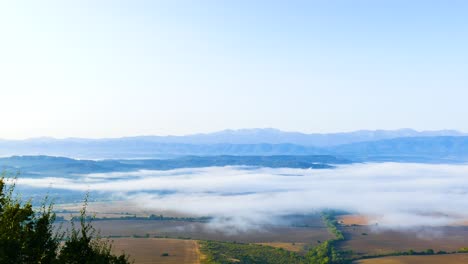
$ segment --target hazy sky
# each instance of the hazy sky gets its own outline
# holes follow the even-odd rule
[[[468,3],[464,1],[256,1],[83,1],[18,1],[0,1],[0,138],[20,138],[42,136],[69,137],[110,137],[147,134],[184,134],[232,128],[268,127],[307,132],[328,132],[366,129],[411,127],[417,129],[439,129],[450,128],[468,131]]]

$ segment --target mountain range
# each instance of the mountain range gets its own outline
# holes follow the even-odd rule
[[[468,134],[453,130],[425,131],[418,131],[410,129],[388,130],[364,130],[342,133],[316,134],[308,134],[297,132],[286,132],[275,129],[258,129],[227,130],[206,134],[198,134],[183,136],[144,136],[102,139],[67,138],[68,139],[39,138],[23,140],[0,140],[0,156],[25,155],[41,155],[60,156],[87,159],[126,159],[171,158],[190,155],[207,156],[227,155],[248,156],[283,155],[332,155],[360,161],[381,160],[446,161],[464,161],[468,159]]]

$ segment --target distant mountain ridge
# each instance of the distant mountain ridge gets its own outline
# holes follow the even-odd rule
[[[378,130],[372,131],[364,130],[346,133],[316,134],[307,134],[296,132],[285,132],[275,129],[245,129],[241,130],[226,130],[214,133],[183,136],[145,136],[103,139],[90,139],[72,138],[64,139],[42,138],[23,140],[0,140],[0,156],[25,155],[41,155],[60,156],[84,159],[139,159],[170,158],[193,155],[204,156],[230,155],[243,156],[294,155],[336,155],[360,160],[386,156],[423,157],[434,157],[438,159],[449,156],[457,158],[468,156],[465,143],[468,138],[467,134],[452,130],[428,131],[417,131],[410,129],[390,130]]]
[[[44,143],[48,143],[60,141],[74,142],[119,141],[132,141],[139,140],[148,142],[161,143],[203,144],[259,144],[263,143],[272,144],[283,144],[287,143],[291,144],[318,147],[326,147],[352,143],[404,137],[421,137],[444,136],[468,136],[468,134],[454,130],[419,131],[407,128],[395,130],[361,130],[349,132],[331,133],[308,133],[283,131],[272,128],[254,128],[252,129],[243,129],[233,130],[229,129],[211,133],[205,133],[193,134],[182,136],[139,136],[116,138],[88,139],[86,138],[74,138],[58,139],[47,137],[34,138],[23,140],[4,140],[0,139],[0,142],[9,142],[13,141],[17,142]]]
[[[270,128],[265,128],[261,129],[253,129],[225,130],[208,134],[198,134],[179,137],[170,136],[163,139],[167,143],[215,144],[219,143],[242,144],[257,144],[261,143],[276,144],[282,144],[286,143],[299,145],[319,147],[327,147],[358,142],[372,141],[395,138],[408,137],[456,136],[468,136],[468,134],[453,130],[422,131],[418,131],[411,129],[387,130],[362,130],[350,132],[332,133],[313,133],[309,134],[298,132],[288,132]],[[153,140],[161,140],[161,137],[149,137]]]
[[[337,146],[326,149],[331,153],[340,154],[340,156],[349,157],[364,161],[403,161],[426,162],[468,162],[468,137],[464,136],[457,137],[449,136],[437,136],[435,137],[417,137],[399,138],[368,142],[361,142]]]

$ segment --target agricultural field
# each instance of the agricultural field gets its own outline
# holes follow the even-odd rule
[[[368,225],[374,222],[376,219],[375,217],[365,216],[366,215],[349,214],[345,214],[343,215],[337,216],[337,220],[338,220],[340,224],[347,225]]]
[[[200,241],[201,251],[206,257],[204,263],[209,264],[221,263],[225,264],[232,263],[232,264],[239,263],[264,263],[287,264],[296,264],[303,263],[304,258],[296,253],[279,248],[254,244],[233,243],[213,241]]]
[[[143,263],[196,263],[205,262],[204,257],[209,256],[223,260],[223,255],[217,255],[218,250],[228,250],[232,255],[247,259],[251,253],[259,259],[268,258],[270,253],[287,262],[291,261],[300,262],[308,251],[326,241],[337,237],[326,225],[320,215],[293,215],[286,217],[274,225],[267,225],[247,231],[224,228],[205,221],[189,221],[181,218],[196,216],[177,213],[145,210],[123,202],[113,203],[94,202],[89,205],[89,212],[97,217],[93,222],[93,226],[100,231],[101,236],[114,239],[114,252],[118,253],[123,250],[130,255],[136,264]],[[336,241],[335,248],[346,253],[348,257],[355,259],[367,256],[383,255],[409,251],[422,252],[428,249],[437,251],[453,252],[468,246],[468,226],[464,225],[441,227],[403,229],[399,231],[382,229],[378,225],[378,217],[348,214],[335,216],[335,223],[346,239]],[[430,263],[440,261],[447,263],[458,263],[465,261],[466,254],[451,254],[450,255],[414,256],[401,256],[366,259],[356,263]],[[80,208],[78,204],[59,205],[58,214],[66,219],[72,215],[76,215]],[[172,220],[162,219],[150,219],[149,215],[162,215],[176,218]],[[68,222],[64,221],[63,228],[67,228]],[[209,250],[203,254],[203,247]],[[237,262],[234,257],[228,261]],[[168,252],[168,256],[161,255]],[[123,217],[128,219],[118,219]]]
[[[285,263],[289,263],[288,259],[293,259],[297,262],[309,249],[333,237],[330,233],[319,215],[312,215],[304,216],[290,216],[279,224],[263,226],[255,230],[227,232],[207,222],[200,222],[186,221],[178,219],[174,220],[128,219],[95,219],[92,224],[99,232],[102,237],[107,237],[113,241],[113,252],[117,253],[126,252],[136,264],[155,263],[211,263],[204,260],[207,256],[219,258],[223,256],[217,253],[219,249],[227,249],[232,250],[231,254],[236,257],[240,256],[244,259],[254,256],[258,258],[281,258]],[[63,230],[69,228],[69,221],[61,222]],[[106,210],[107,215],[118,215],[121,213],[110,210]],[[205,246],[205,253],[200,249]],[[166,252],[169,256],[161,256]]]
[[[196,264],[200,263],[199,260],[200,255],[198,242],[194,240],[170,239],[146,238],[117,238],[113,240],[113,252],[117,254],[123,251],[130,256],[130,260],[134,260],[136,264],[146,264],[155,263],[174,264],[179,263]]]
[[[268,226],[257,230],[246,232],[241,231],[237,232],[227,233],[222,230],[212,229],[209,223],[200,223],[196,222],[163,220],[162,221],[140,220],[101,220],[93,222],[93,226],[100,231],[102,236],[106,236],[117,237],[121,236],[128,237],[156,237],[185,238],[201,240],[232,241],[247,243],[261,243],[272,242],[295,243],[318,243],[315,241],[325,241],[331,237],[325,227],[306,227],[284,226]]]
[[[353,262],[353,264],[438,264],[442,263],[447,264],[464,264],[468,263],[468,254],[452,254],[448,255],[443,255],[421,256],[397,256],[369,259],[361,260]]]
[[[99,219],[93,220],[93,226],[105,237],[147,237],[170,238],[182,238],[202,240],[228,241],[246,243],[273,243],[271,246],[295,248],[297,251],[307,245],[315,245],[320,241],[324,241],[332,238],[323,222],[319,214],[307,215],[295,215],[282,219],[278,224],[259,227],[254,229],[245,230],[227,229],[222,226],[220,227],[209,223],[179,220],[151,220],[138,218],[134,219],[116,219],[110,220],[105,218],[113,218],[130,217],[134,216],[146,218],[152,214],[157,215],[162,214],[166,217],[192,217],[194,216],[178,214],[173,212],[148,211],[136,208],[129,203],[120,202],[116,203],[90,203],[88,206],[88,214],[93,215]],[[77,215],[80,208],[80,204],[57,205],[58,216],[64,217],[64,219],[69,219],[71,215]],[[64,228],[68,228],[68,221],[62,222]],[[294,243],[298,245],[291,245]]]
[[[150,216],[151,214],[168,216],[173,217],[194,217],[193,215],[183,214],[174,211],[160,210],[157,211],[153,210],[147,210],[130,201],[125,201],[117,200],[119,201],[99,202],[90,202],[87,207],[87,211],[89,215],[93,215],[98,218],[102,218],[106,217],[108,218],[123,217],[131,215],[131,216],[146,217]],[[77,215],[79,211],[82,207],[82,203],[71,203],[67,204],[56,204],[54,207],[55,211],[58,211],[57,215],[66,218],[64,219],[69,219],[71,215]]]
[[[113,250],[117,253],[124,251],[134,259],[136,264],[153,263],[198,263],[199,259],[203,259],[203,254],[200,255],[199,244],[208,245],[216,245],[215,250],[220,245],[225,245],[229,247],[236,245],[246,252],[262,254],[266,251],[284,256],[294,253],[305,254],[306,250],[318,244],[317,240],[324,241],[331,237],[323,227],[319,229],[303,227],[274,227],[260,231],[239,233],[231,235],[221,232],[215,232],[203,228],[204,223],[189,223],[181,221],[155,221],[121,220],[111,220],[107,221],[97,221],[92,224],[100,231],[102,237],[111,236],[114,246]],[[165,234],[169,237],[179,237],[179,239],[169,238],[154,238],[154,236]],[[220,241],[236,241],[235,244],[225,244]],[[169,256],[160,256],[164,253],[169,253]],[[207,239],[214,242],[206,244]]]
[[[389,230],[382,230],[372,226],[346,226],[341,228],[346,238],[346,240],[338,244],[341,250],[352,250],[356,256],[388,254],[393,252],[410,250],[419,251],[423,251],[428,249],[432,249],[436,252],[441,251],[451,252],[456,251],[468,245],[468,226],[435,227],[404,230],[399,231]]]

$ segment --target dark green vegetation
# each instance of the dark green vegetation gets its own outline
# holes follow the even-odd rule
[[[270,263],[287,264],[304,263],[304,258],[295,253],[280,249],[267,246],[252,244],[246,244],[229,242],[207,241],[200,242],[202,251],[207,257],[204,263],[208,264],[229,263]]]
[[[329,240],[322,243],[318,246],[312,249],[307,253],[306,258],[308,261],[308,263],[333,264],[338,264],[349,263],[350,261],[344,257],[343,253],[339,251],[336,247],[336,243],[345,239],[343,233],[339,230],[338,225],[338,221],[336,220],[334,212],[322,212],[322,218],[328,229],[335,237],[335,238]]]
[[[460,248],[460,249],[453,251],[447,251],[439,250],[441,251],[436,251],[432,249],[428,249],[421,251],[412,250],[412,249],[405,251],[398,251],[384,254],[380,254],[368,255],[359,257],[359,259],[365,259],[376,258],[392,256],[402,256],[423,255],[442,255],[451,254],[464,253],[468,253],[468,248]]]
[[[323,212],[322,214],[322,218],[326,225],[329,231],[337,238],[333,239],[336,241],[341,241],[345,239],[343,234],[340,229],[339,231],[338,224],[339,226],[337,219],[336,221],[335,214],[332,212]]]
[[[85,205],[81,211],[80,223],[80,227],[77,229],[72,221],[72,229],[67,233],[60,234],[54,230],[53,223],[55,219],[55,215],[52,211],[52,206],[45,201],[39,210],[35,210],[30,202],[22,202],[20,198],[14,196],[14,184],[7,185],[3,175],[0,179],[0,263],[5,264],[35,264],[39,263],[48,264],[58,263],[69,264],[124,264],[129,263],[126,255],[115,256],[111,254],[111,245],[105,241],[96,238],[96,231],[86,219],[86,200]],[[62,241],[64,246],[59,246]]]
[[[87,160],[79,160],[61,157],[39,156],[15,156],[7,158],[0,158],[0,166],[10,171],[15,170],[20,170],[22,175],[31,177],[44,175],[51,176],[69,177],[75,174],[100,173],[111,172],[133,171],[145,169],[148,170],[167,170],[181,168],[197,168],[215,166],[252,166],[277,168],[281,167],[298,168],[331,168],[331,164],[339,164],[350,163],[350,161],[332,156],[324,155],[315,155],[311,156],[217,156],[205,157],[191,156],[166,160],[103,160],[99,161]]]
[[[468,253],[468,250],[463,250],[463,248],[459,250],[451,252],[442,251],[438,251],[436,252],[432,249],[427,249],[423,251],[407,250],[409,251],[399,251],[385,254],[369,255],[360,257],[359,259],[366,259],[379,258],[393,256],[415,256],[420,255],[418,256],[431,255],[442,255],[451,254],[464,253]]]
[[[350,263],[350,260],[343,257],[341,251],[337,250],[334,244],[334,240],[330,240],[324,242],[317,246],[312,249],[306,254],[305,263],[316,264],[339,264]]]

